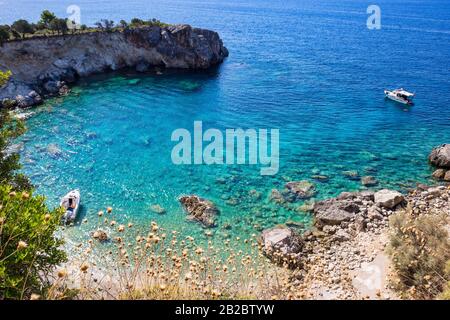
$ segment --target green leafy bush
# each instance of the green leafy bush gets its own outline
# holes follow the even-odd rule
[[[2,46],[4,42],[8,41],[10,37],[10,27],[7,25],[0,25],[0,46]],[[0,79],[0,86],[2,85]],[[0,73],[1,75],[1,70]]]
[[[9,186],[1,185],[0,190],[0,299],[22,299],[30,297],[32,293],[41,293],[48,285],[48,276],[56,265],[66,261],[66,254],[59,248],[64,241],[56,238],[54,234],[59,224],[62,214],[60,209],[49,211],[45,204],[43,197],[35,196],[26,191],[16,192]]]
[[[0,69],[0,87],[1,87],[7,83],[12,75],[12,72],[9,70],[5,71],[1,71]]]
[[[7,149],[12,144],[12,140],[16,138],[25,131],[25,127],[22,121],[12,118],[7,110],[4,108],[0,110],[0,184],[5,185],[10,185],[17,190],[26,190],[31,189],[32,186],[27,177],[22,174],[16,171],[21,168],[19,161],[19,155]]]
[[[33,28],[32,24],[30,24],[27,20],[22,19],[15,21],[11,26],[11,28],[17,32],[22,35],[22,38],[25,38],[26,34],[33,34],[35,30]]]
[[[395,284],[396,288],[405,298],[424,299],[432,299],[438,296],[443,291],[448,279],[448,273],[445,272],[446,264],[450,257],[450,244],[448,238],[448,234],[444,226],[447,224],[446,215],[422,214],[418,216],[414,216],[409,212],[404,212],[392,216],[390,223],[391,227],[389,252],[391,256],[398,278]]]

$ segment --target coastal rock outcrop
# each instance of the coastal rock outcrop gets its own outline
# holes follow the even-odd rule
[[[340,199],[336,198],[326,200],[315,203],[313,211],[316,225],[322,226],[327,225],[340,225],[343,221],[348,221],[354,217],[356,213],[360,211],[359,207],[353,203],[353,199],[351,198]]]
[[[295,267],[299,265],[303,246],[303,238],[291,228],[285,225],[281,225],[269,229],[263,230],[261,236],[260,240],[264,254],[274,262],[285,265],[289,267]]]
[[[219,211],[215,205],[210,201],[202,198],[196,195],[180,196],[179,200],[185,210],[189,214],[188,218],[202,223],[206,227],[210,228],[216,226],[216,217],[219,213]]]
[[[443,168],[450,169],[450,144],[444,144],[442,145],[437,147],[432,150],[429,156],[429,162],[434,166],[439,168]]]
[[[434,179],[450,182],[450,144],[444,144],[434,148],[431,152],[428,158],[431,165],[435,166],[437,168],[432,175]]]
[[[167,27],[144,27],[111,32],[95,32],[62,36],[38,37],[23,40],[9,41],[3,44],[0,50],[0,70],[11,70],[12,76],[8,83],[0,89],[0,100],[14,101],[21,107],[27,107],[42,102],[42,97],[49,95],[57,95],[64,86],[73,82],[82,77],[111,70],[117,70],[127,68],[133,68],[143,72],[147,71],[151,66],[171,68],[194,69],[205,69],[220,63],[228,56],[228,51],[217,33],[213,31],[192,27],[188,25],[175,25]]]
[[[386,189],[382,189],[374,194],[375,203],[380,206],[388,209],[392,209],[399,204],[404,201],[404,197],[400,192]]]

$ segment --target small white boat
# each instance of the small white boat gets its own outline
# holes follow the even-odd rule
[[[414,93],[411,93],[407,91],[402,88],[398,89],[396,89],[391,91],[389,90],[384,90],[384,91],[386,98],[387,98],[400,103],[409,105],[413,105],[413,101],[412,100],[415,95]]]
[[[64,223],[67,224],[73,222],[76,218],[79,210],[80,204],[80,191],[77,189],[71,191],[67,194],[61,199],[60,206],[65,210],[63,218]]]

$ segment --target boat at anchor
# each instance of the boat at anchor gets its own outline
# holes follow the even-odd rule
[[[412,100],[414,98],[415,94],[407,91],[405,89],[401,88],[400,89],[396,89],[391,91],[389,90],[384,90],[385,96],[387,98],[396,102],[397,102],[408,105],[412,105],[414,104]]]

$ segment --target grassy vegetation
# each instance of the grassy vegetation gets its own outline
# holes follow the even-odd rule
[[[138,18],[134,18],[129,22],[122,20],[116,25],[113,20],[103,19],[97,22],[91,28],[86,25],[77,25],[74,21],[70,21],[67,19],[59,18],[53,13],[45,9],[41,14],[40,20],[36,23],[31,23],[26,20],[22,19],[16,21],[10,25],[0,25],[0,47],[5,42],[17,39],[24,39],[39,36],[48,36],[97,32],[101,31],[105,32],[122,31],[131,28],[137,28],[147,26],[153,26],[166,27],[170,25],[156,19],[144,20]]]
[[[246,240],[238,238],[227,240],[219,247],[214,247],[211,241],[202,245],[191,236],[182,237],[175,231],[165,230],[152,221],[146,229],[137,230],[131,222],[126,225],[117,225],[113,211],[99,211],[96,231],[99,233],[108,232],[108,241],[99,241],[98,237],[80,243],[72,254],[73,258],[69,266],[59,269],[57,279],[46,297],[48,299],[64,299],[70,296],[76,299],[241,299],[299,298],[291,284],[288,269],[280,272],[262,255],[255,235]],[[243,245],[248,247],[246,252],[234,249]]]
[[[397,278],[394,284],[396,289],[398,290],[403,298],[416,299],[431,299],[449,296],[449,288],[448,284],[450,272],[450,244],[446,227],[448,218],[446,214],[439,215],[423,213],[416,216],[412,214],[410,210],[406,211],[392,216],[390,222],[391,228],[389,252],[392,258],[394,268],[397,274]],[[447,289],[446,293],[442,292]]]

